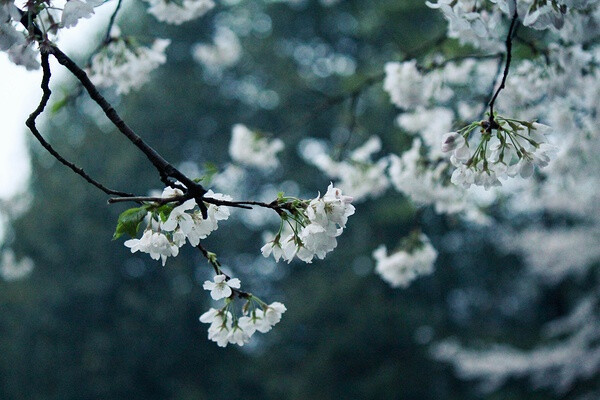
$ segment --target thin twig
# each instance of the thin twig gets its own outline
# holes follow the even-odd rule
[[[115,9],[110,18],[108,26],[104,37],[103,44],[105,44],[109,43],[111,39],[110,35],[114,24],[118,13],[122,5],[122,0],[118,0],[117,5]]]
[[[485,103],[483,104],[487,105],[490,103],[492,98],[494,94],[494,90],[496,83],[500,77],[502,73],[502,67],[504,63],[504,56],[498,59],[497,67],[492,81],[489,88],[485,93],[490,93]],[[483,120],[485,116],[486,111],[487,107],[484,106],[478,118],[479,120]]]
[[[515,7],[508,33],[506,39],[506,62],[501,83],[500,85],[494,94],[489,104],[490,112],[489,121],[489,125],[487,129],[491,130],[497,125],[494,119],[494,105],[497,98],[502,89],[506,88],[505,87],[506,80],[508,76],[512,57],[512,44],[513,34],[517,23],[518,17],[518,12],[516,7]]]
[[[100,183],[89,176],[84,170],[73,163],[67,160],[58,153],[42,136],[36,126],[36,119],[44,110],[51,96],[51,92],[49,85],[51,74],[50,66],[48,60],[49,56],[47,52],[41,51],[41,62],[43,73],[41,87],[43,91],[42,97],[38,106],[30,115],[26,121],[27,126],[35,137],[48,152],[60,162],[82,177],[91,184],[109,195],[117,195],[126,198],[130,198],[133,194],[110,189]]]
[[[279,214],[288,208],[286,204],[279,204],[276,200],[270,203],[255,201],[231,201],[213,198],[205,196],[203,198],[203,202],[216,205],[247,209],[252,209],[252,206],[256,206],[275,210]],[[180,203],[193,198],[191,195],[184,195],[182,196],[175,196],[166,198],[158,197],[147,197],[143,196],[127,197],[115,197],[108,199],[108,203],[111,204],[123,202],[150,202],[160,204],[164,204],[174,202]]]
[[[215,258],[214,253],[212,258],[210,254],[200,243],[196,246],[207,260],[212,267],[216,275],[225,275],[226,281],[232,278],[221,270],[221,263]],[[240,298],[248,298],[253,297],[251,293],[240,290],[239,289],[231,288],[232,292],[231,298],[236,295]]]

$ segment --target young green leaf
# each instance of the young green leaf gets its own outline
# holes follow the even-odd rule
[[[148,211],[147,206],[145,205],[143,206],[129,209],[120,214],[118,219],[117,226],[115,232],[113,236],[113,240],[117,239],[121,236],[126,233],[133,238],[137,236],[137,233],[139,229],[139,226],[145,217]]]

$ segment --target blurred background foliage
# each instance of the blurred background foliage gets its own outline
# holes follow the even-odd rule
[[[359,204],[334,253],[313,264],[276,264],[260,256],[262,230],[276,228],[271,215],[239,211],[205,241],[206,248],[217,253],[228,270],[242,279],[245,289],[268,301],[283,301],[289,310],[277,328],[242,348],[232,345],[223,350],[207,340],[206,328],[197,317],[210,307],[210,297],[200,286],[212,273],[202,255],[189,249],[163,267],[145,255],[128,253],[121,240],[110,241],[116,220],[124,205],[108,206],[104,195],[52,159],[33,143],[32,207],[13,224],[7,242],[18,254],[33,257],[36,267],[28,280],[0,283],[0,399],[468,399],[480,398],[473,382],[461,382],[446,365],[435,362],[428,353],[431,343],[454,335],[468,342],[500,340],[526,347],[535,343],[537,328],[548,319],[565,311],[561,292],[533,294],[527,304],[518,303],[512,295],[515,278],[520,272],[519,259],[495,250],[493,230],[475,229],[426,209],[418,212],[398,193],[390,189],[383,198]],[[374,134],[382,137],[386,152],[399,152],[410,146],[411,138],[393,125],[397,111],[381,88],[381,81],[365,87],[353,104],[349,96],[334,100],[382,72],[384,63],[410,55],[422,57],[424,45],[445,35],[445,23],[420,0],[344,0],[332,8],[311,0],[294,4],[248,1],[218,7],[205,17],[177,28],[160,24],[144,13],[143,4],[133,4],[120,17],[123,32],[144,38],[167,37],[174,40],[168,50],[169,62],[156,71],[151,82],[140,91],[121,98],[106,93],[127,122],[169,160],[201,175],[207,161],[221,167],[227,162],[231,126],[237,122],[271,133],[287,142],[281,168],[268,176],[252,170],[236,192],[239,197],[255,198],[284,189],[288,194],[312,197],[329,182],[299,157],[297,149],[303,138],[314,137],[328,141],[339,154],[352,149]],[[91,101],[82,96],[50,116],[43,130],[60,152],[107,185],[140,194],[162,186],[148,161],[114,130]],[[370,253],[381,243],[393,249],[405,235],[419,225],[440,251],[435,274],[419,279],[406,290],[392,289],[374,274]],[[243,42],[244,55],[236,67],[212,74],[192,60],[190,47],[197,42],[209,42],[217,24],[232,26]],[[530,391],[524,382],[512,382],[488,399],[548,399],[549,393]],[[74,86],[65,80],[55,87],[55,100]],[[321,61],[332,55],[342,60],[334,71]],[[450,55],[458,51],[455,43],[448,42],[437,48]]]

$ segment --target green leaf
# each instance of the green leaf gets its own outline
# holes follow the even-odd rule
[[[129,209],[120,214],[118,219],[117,226],[115,232],[113,236],[113,240],[117,239],[126,233],[133,238],[136,237],[141,223],[144,219],[148,211],[148,205],[143,206]]]
[[[175,207],[177,205],[174,203],[168,203],[163,205],[156,209],[156,211],[159,215],[161,219],[162,222],[164,222],[169,218],[170,214]]]

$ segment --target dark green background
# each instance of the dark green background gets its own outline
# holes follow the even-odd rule
[[[106,205],[106,196],[51,159],[37,144],[32,144],[33,174],[30,191],[34,198],[30,210],[13,224],[8,243],[21,255],[30,255],[37,265],[29,280],[0,284],[0,399],[348,399],[547,399],[555,395],[530,389],[526,381],[511,382],[493,395],[477,395],[475,382],[461,382],[447,365],[435,362],[429,355],[430,344],[453,335],[474,346],[496,341],[531,347],[539,340],[538,329],[543,322],[566,311],[570,299],[560,290],[534,292],[530,303],[505,311],[517,281],[523,281],[519,259],[495,250],[495,228],[474,228],[425,208],[418,219],[410,203],[391,188],[382,199],[359,204],[336,248],[325,260],[308,265],[299,262],[261,269],[261,235],[241,222],[243,212],[226,222],[204,243],[244,283],[244,288],[269,301],[283,301],[289,310],[270,334],[254,336],[252,345],[222,349],[207,340],[207,326],[199,323],[197,317],[210,307],[209,295],[200,286],[212,273],[203,257],[189,249],[163,267],[144,254],[130,254],[120,240],[110,241],[121,205]],[[219,7],[200,20],[175,27],[159,24],[136,7],[121,17],[123,34],[172,38],[168,63],[153,73],[153,80],[140,91],[119,99],[106,92],[126,121],[171,162],[225,163],[232,124],[240,122],[271,133],[287,142],[281,169],[268,176],[253,170],[240,191],[252,199],[263,182],[301,181],[300,193],[310,198],[325,190],[329,180],[297,157],[297,145],[305,136],[333,140],[334,145],[344,141],[330,132],[350,124],[350,100],[315,113],[315,108],[329,97],[349,91],[369,76],[382,73],[384,62],[396,60],[444,34],[445,24],[436,12],[426,8],[423,1],[374,1],[344,0],[329,9],[312,0],[299,6],[244,1],[234,7]],[[101,118],[95,105],[83,96],[50,117],[43,130],[60,152],[109,186],[142,194],[162,186],[149,162]],[[272,33],[266,37],[252,33],[242,38],[244,56],[235,68],[225,71],[221,81],[205,82],[203,69],[191,59],[189,46],[212,39],[213,20],[224,12],[246,12],[252,19],[263,12],[272,19]],[[406,290],[392,289],[374,274],[370,254],[381,242],[392,248],[418,224],[440,252],[434,275],[420,278]],[[397,113],[379,82],[360,94],[355,130],[346,149],[354,148],[373,134],[382,136],[386,152],[402,152],[412,140],[393,125]],[[285,43],[301,43],[326,46],[357,61],[357,74],[351,77],[298,75],[298,64],[280,50]],[[280,105],[274,110],[264,110],[231,97],[225,89],[243,79],[251,79],[280,94]],[[449,56],[458,51],[456,43],[448,42],[440,48]],[[128,25],[136,18],[140,26]]]

